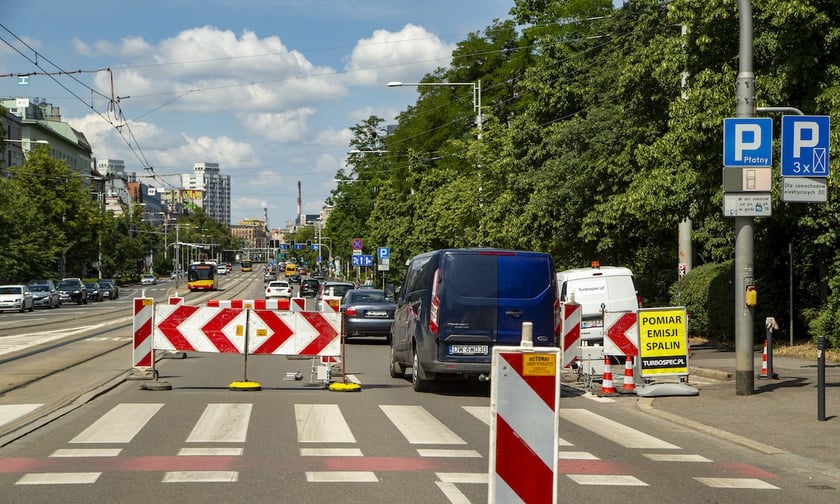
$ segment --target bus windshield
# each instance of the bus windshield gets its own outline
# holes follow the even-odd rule
[[[204,280],[208,280],[213,279],[213,270],[214,268],[212,264],[195,264],[191,265],[188,273],[188,281]]]

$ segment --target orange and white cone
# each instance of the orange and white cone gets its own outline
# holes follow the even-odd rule
[[[762,364],[761,373],[759,378],[769,378],[768,367],[768,344],[766,339],[764,344],[762,360]]]
[[[602,383],[602,394],[616,394],[616,389],[614,388],[611,370],[610,358],[606,355],[605,360],[604,369]]]
[[[634,373],[633,361],[633,357],[627,355],[625,363],[624,376],[621,392],[626,393],[632,393],[636,391]]]

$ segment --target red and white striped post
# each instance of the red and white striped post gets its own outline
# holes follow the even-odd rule
[[[532,347],[532,323],[524,322],[522,342],[520,347],[494,347],[491,372],[491,426],[490,430],[489,503],[557,503],[558,495],[557,479],[559,451],[559,412],[561,355],[558,347]]]
[[[155,377],[154,363],[153,336],[153,327],[154,303],[153,298],[133,298],[133,339],[132,368],[128,376],[129,379],[151,379]]]

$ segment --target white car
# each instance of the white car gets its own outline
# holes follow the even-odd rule
[[[154,285],[158,282],[156,282],[156,277],[152,274],[145,274],[141,276],[141,285]]]
[[[292,289],[288,281],[271,281],[266,288],[265,293],[265,299],[274,298],[292,298]]]
[[[226,265],[225,264],[221,264],[217,266],[217,273],[221,275],[226,275],[228,274],[228,270]]]
[[[2,285],[0,288],[0,310],[12,309],[21,312],[34,310],[34,301],[32,293],[26,285]]]

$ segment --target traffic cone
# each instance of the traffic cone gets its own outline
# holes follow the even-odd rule
[[[605,356],[604,370],[603,374],[602,385],[602,394],[616,394],[616,390],[613,384],[611,369],[610,358],[609,356]]]
[[[768,344],[767,340],[765,340],[763,349],[762,362],[761,375],[760,373],[759,378],[763,378],[765,379],[770,377],[768,370]]]
[[[633,362],[633,358],[627,355],[625,363],[624,376],[621,392],[624,393],[635,393],[636,390],[635,383]]]

